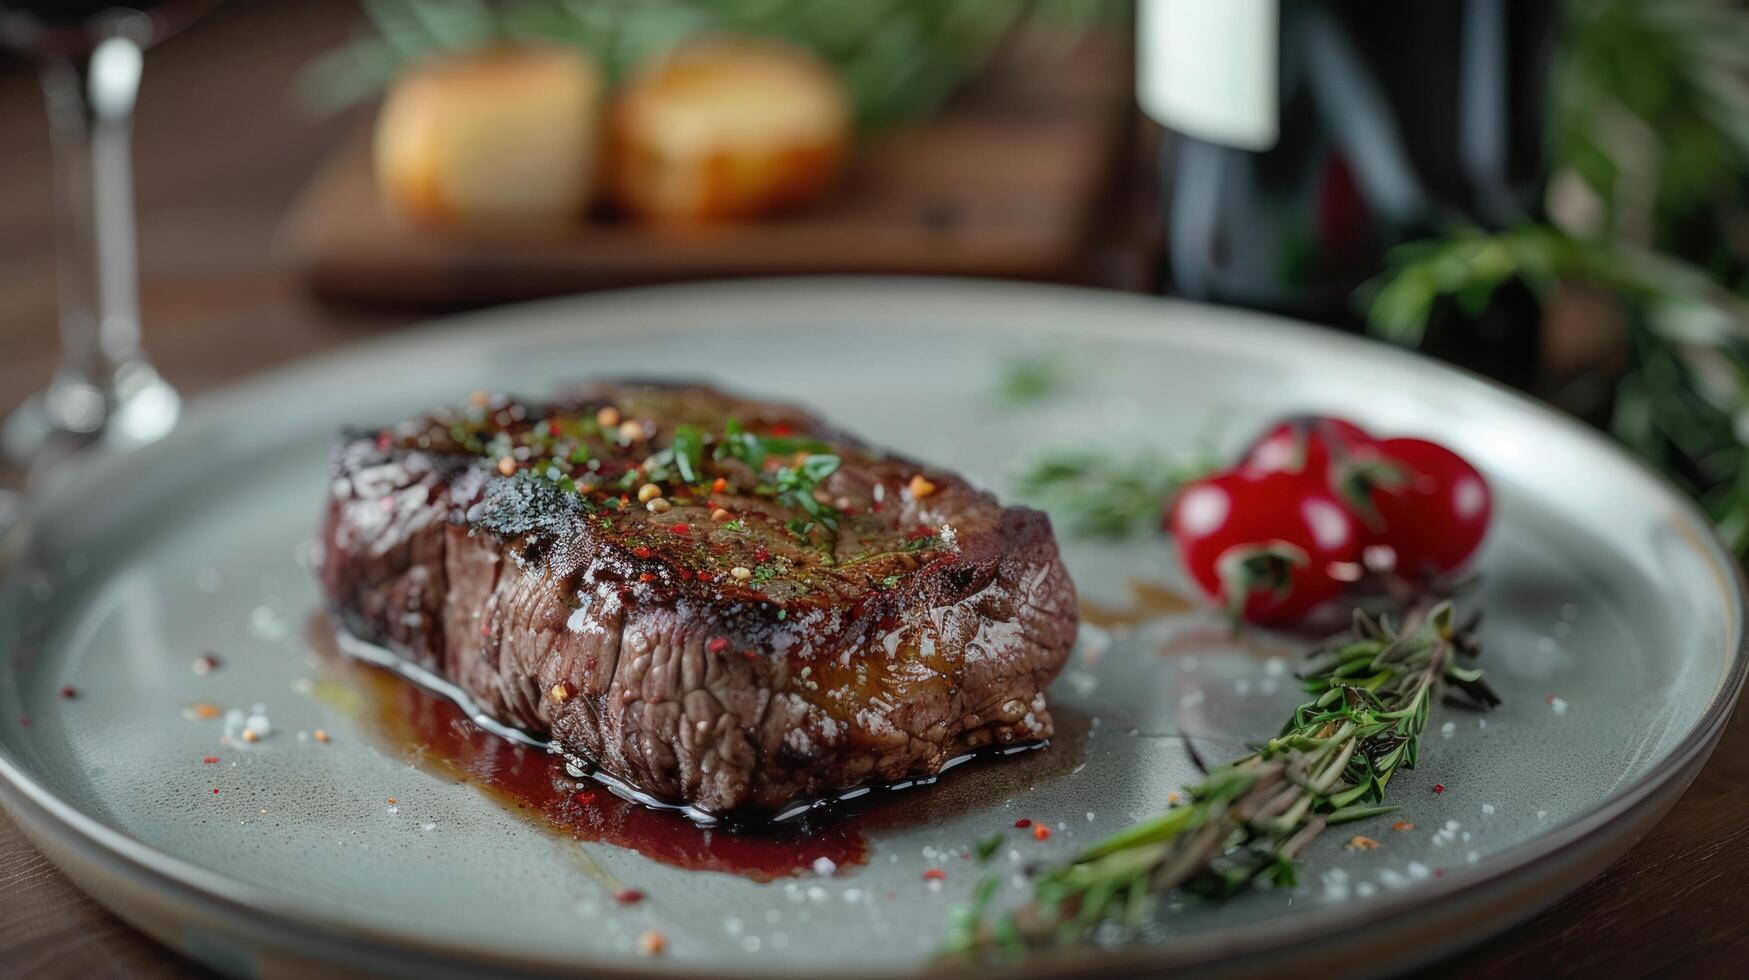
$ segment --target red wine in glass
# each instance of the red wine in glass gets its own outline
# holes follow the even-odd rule
[[[14,410],[0,426],[0,453],[15,462],[31,464],[34,475],[68,451],[100,441],[123,448],[150,442],[168,433],[181,410],[178,395],[155,371],[141,348],[131,169],[131,122],[145,48],[177,30],[213,4],[199,0],[108,2],[104,0],[0,0],[0,46],[35,61],[39,69],[49,118],[54,170],[60,364],[48,388]]]

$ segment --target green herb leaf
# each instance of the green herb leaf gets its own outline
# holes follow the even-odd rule
[[[678,471],[682,480],[689,484],[698,482],[703,472],[703,451],[704,443],[702,433],[696,427],[682,424],[676,427],[671,444],[674,464]]]
[[[1001,847],[1005,838],[999,831],[990,835],[976,842],[973,852],[980,863],[987,863]]]

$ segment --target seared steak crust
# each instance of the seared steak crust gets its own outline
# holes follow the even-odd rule
[[[1041,739],[1052,732],[1043,692],[1064,664],[1078,624],[1074,591],[1043,513],[1002,506],[955,475],[870,449],[795,408],[737,399],[708,387],[594,384],[546,405],[479,397],[472,406],[345,438],[334,449],[319,572],[323,589],[347,629],[453,681],[500,721],[552,738],[564,751],[661,800],[710,812],[767,811],[863,785],[930,775],[967,750]]]

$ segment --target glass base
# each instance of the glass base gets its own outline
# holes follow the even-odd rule
[[[15,465],[37,469],[52,465],[52,459],[97,444],[119,449],[138,448],[170,433],[180,413],[181,400],[175,389],[162,379],[149,364],[133,363],[118,372],[114,400],[108,403],[96,387],[77,381],[59,380],[48,389],[29,398],[0,423],[0,455]]]

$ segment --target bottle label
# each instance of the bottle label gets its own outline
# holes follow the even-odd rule
[[[1268,150],[1279,136],[1278,77],[1279,0],[1141,0],[1137,12],[1137,99],[1142,110],[1162,126],[1201,140],[1250,151]]]

